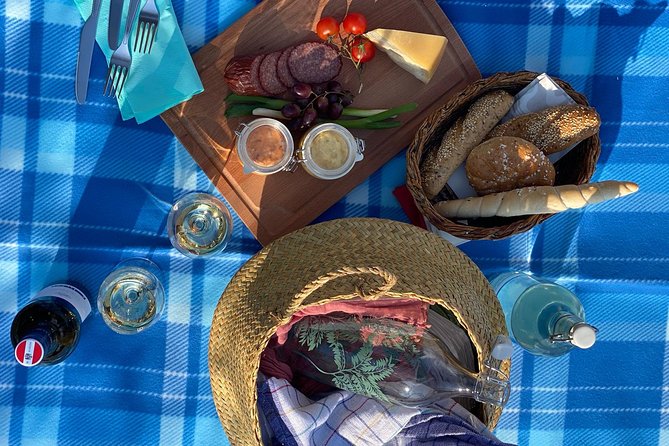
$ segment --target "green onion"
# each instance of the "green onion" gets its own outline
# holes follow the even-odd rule
[[[235,117],[239,117],[248,116],[253,114],[253,110],[257,108],[257,105],[241,104],[235,104],[227,107],[225,112],[225,116],[229,118]]]
[[[270,117],[276,119],[285,120],[290,119],[283,116],[283,115],[280,111],[264,108],[255,108],[252,112],[253,115],[258,116]]]
[[[234,94],[230,94],[225,100],[229,104],[254,104],[261,105],[266,108],[277,110],[281,109],[285,105],[292,102],[286,100],[259,96],[247,96]],[[369,117],[389,110],[387,109],[363,109],[351,107],[345,107],[342,115],[354,117]],[[415,106],[409,110],[409,111],[416,107]]]
[[[225,100],[229,104],[257,104],[256,106],[262,105],[267,108],[278,110],[290,102],[286,100],[262,97],[263,96],[246,96],[234,94],[230,94]]]
[[[412,111],[417,107],[417,103],[408,103],[389,109],[361,109],[349,107],[345,107],[341,116],[359,118],[357,119],[347,119],[329,120],[319,119],[318,122],[333,122],[348,128],[367,129],[382,129],[398,127],[403,123],[399,121],[391,120],[400,114]],[[279,111],[283,106],[292,102],[286,100],[256,96],[246,96],[234,94],[230,94],[226,99],[228,107],[225,113],[225,117],[264,116],[279,119],[287,119]]]
[[[413,111],[417,106],[417,104],[412,102],[398,106],[376,114],[358,120],[361,121],[373,122],[382,121],[389,118],[392,118],[402,113]]]
[[[391,120],[371,122],[366,122],[362,119],[358,120],[351,120],[342,119],[338,120],[318,120],[318,122],[330,122],[335,123],[347,128],[356,129],[383,129],[400,127],[403,124],[399,121],[395,121]]]
[[[386,111],[388,109],[361,109],[349,107],[344,107],[342,114],[343,116],[358,117],[367,117],[375,115]]]

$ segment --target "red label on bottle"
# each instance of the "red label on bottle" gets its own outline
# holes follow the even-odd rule
[[[24,339],[15,347],[15,355],[17,360],[21,365],[29,367],[39,364],[43,360],[44,351],[43,346],[37,341],[33,339]]]

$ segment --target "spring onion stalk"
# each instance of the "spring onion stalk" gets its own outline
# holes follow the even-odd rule
[[[349,107],[345,107],[342,112],[342,116],[357,117],[366,117],[375,115],[386,111],[388,109],[361,109]]]
[[[353,120],[347,119],[332,120],[318,119],[318,123],[329,122],[337,123],[347,128],[358,129],[383,129],[399,127],[402,123],[399,121],[388,120],[380,121],[368,121],[364,119],[357,119]],[[225,114],[229,117],[233,117],[246,116],[250,115],[267,117],[284,120],[289,119],[282,115],[280,111],[259,107],[255,107],[251,109],[244,105],[242,109],[240,103],[228,109]]]
[[[269,117],[280,120],[285,120],[289,119],[284,116],[280,111],[264,108],[259,107],[252,110],[252,115],[257,116]]]
[[[237,104],[228,106],[225,112],[225,116],[230,118],[233,117],[241,117],[248,116],[253,114],[253,112],[257,107],[256,105],[242,104]]]
[[[318,122],[334,122],[347,128],[360,129],[382,129],[399,127],[402,123],[393,119],[402,113],[412,111],[417,107],[417,103],[408,103],[389,109],[365,109],[344,108],[342,116],[355,117],[359,119],[339,119],[335,120],[319,119]],[[243,96],[232,94],[228,97],[228,107],[225,113],[226,117],[261,116],[283,120],[287,120],[279,110],[284,105],[291,102],[278,99],[274,99],[257,96]],[[250,104],[247,102],[256,102]]]
[[[227,105],[251,105],[255,104],[255,107],[265,108],[266,109],[279,110],[285,105],[291,103],[291,101],[280,99],[270,98],[259,96],[246,96],[234,94],[230,94],[226,99]],[[363,109],[351,107],[344,107],[342,114],[343,116],[356,117],[361,118],[373,116],[388,110],[389,109]],[[236,115],[240,117],[244,115]]]
[[[272,109],[277,110],[281,109],[285,105],[291,102],[289,101],[280,99],[270,98],[259,96],[246,96],[234,94],[229,94],[225,100],[227,104],[256,104],[256,106],[261,106]]]
[[[356,120],[354,121],[360,121],[373,122],[382,121],[391,118],[400,114],[412,111],[417,107],[417,104],[412,102],[395,107],[379,113]]]
[[[399,121],[387,120],[388,121],[365,122],[362,119],[358,120],[349,120],[342,119],[338,120],[318,120],[318,122],[330,122],[338,124],[350,129],[383,129],[400,127],[403,124]]]

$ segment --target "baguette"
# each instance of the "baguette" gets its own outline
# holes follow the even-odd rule
[[[558,213],[570,209],[575,209],[608,200],[625,196],[637,192],[639,186],[633,182],[609,181],[577,185],[543,186],[519,188],[511,191],[463,199],[438,202],[435,207],[440,214],[448,218],[472,218],[497,216],[506,217],[525,215]]]
[[[508,111],[513,104],[514,99],[512,95],[503,90],[496,90],[484,95],[472,104],[465,115],[460,117],[445,134],[439,147],[435,150],[428,152],[421,166],[422,183],[425,194],[431,199],[438,195],[446,184],[448,179],[453,173],[467,158],[472,149],[481,143],[485,137]]]
[[[581,105],[574,104],[551,107],[536,113],[531,113],[519,116],[503,124],[497,126],[488,134],[487,139],[492,137],[511,136],[522,138],[534,144],[547,155],[561,151],[597,133],[600,126],[600,118],[595,109]]]

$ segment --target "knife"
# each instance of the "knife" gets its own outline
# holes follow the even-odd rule
[[[110,0],[109,18],[108,39],[108,44],[111,50],[115,50],[120,46],[119,37],[120,27],[123,8],[124,0]]]
[[[95,41],[97,24],[101,5],[101,0],[93,0],[93,5],[91,14],[84,24],[81,31],[79,48],[77,60],[75,83],[75,92],[77,103],[82,104],[85,102],[87,94],[90,69]]]

